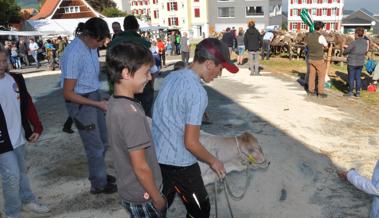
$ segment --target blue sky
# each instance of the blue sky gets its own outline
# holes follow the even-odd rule
[[[350,10],[357,10],[361,8],[365,8],[374,13],[379,13],[379,0],[345,0],[345,7],[343,8]],[[287,8],[288,0],[283,0],[283,4],[285,9]]]

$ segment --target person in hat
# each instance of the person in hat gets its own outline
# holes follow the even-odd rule
[[[203,115],[208,103],[208,99],[206,91],[201,82],[202,79],[207,84],[220,75],[223,68],[227,69],[230,73],[237,73],[239,69],[231,62],[229,51],[226,45],[217,39],[212,38],[208,38],[201,41],[196,47],[193,62],[186,68],[181,69],[169,74],[161,88],[153,107],[153,111],[152,132],[153,140],[157,147],[157,155],[162,173],[163,183],[163,194],[167,197],[168,205],[172,203],[177,192],[180,195],[187,210],[187,217],[194,217],[198,218],[209,217],[210,207],[209,199],[201,175],[198,160],[207,163],[216,172],[219,177],[224,177],[225,173],[225,169],[223,163],[205,149],[199,140],[200,130]]]

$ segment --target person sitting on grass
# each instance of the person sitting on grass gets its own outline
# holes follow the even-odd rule
[[[371,181],[368,179],[360,175],[355,169],[351,169],[348,171],[342,171],[338,172],[338,175],[343,179],[348,181],[354,186],[358,189],[372,196],[373,196],[372,207],[371,206],[370,218],[379,218],[379,160],[378,160],[375,167],[373,175]]]

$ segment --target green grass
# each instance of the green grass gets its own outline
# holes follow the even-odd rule
[[[303,59],[290,61],[288,58],[271,58],[269,61],[265,60],[260,62],[263,66],[265,71],[280,73],[294,74],[299,77],[304,78],[306,71],[306,64]],[[331,89],[338,92],[347,93],[347,67],[345,63],[343,67],[339,64],[334,64],[332,63],[329,71],[329,75],[331,79],[332,85]],[[361,94],[361,99],[371,105],[375,106],[379,106],[379,92],[374,93],[370,93],[362,89]],[[362,75],[366,75],[365,71]]]

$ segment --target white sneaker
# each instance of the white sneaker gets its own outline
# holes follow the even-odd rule
[[[50,212],[50,210],[47,206],[47,205],[42,204],[34,202],[30,202],[30,203],[24,205],[23,208],[24,211],[31,211],[37,213],[46,213]]]

